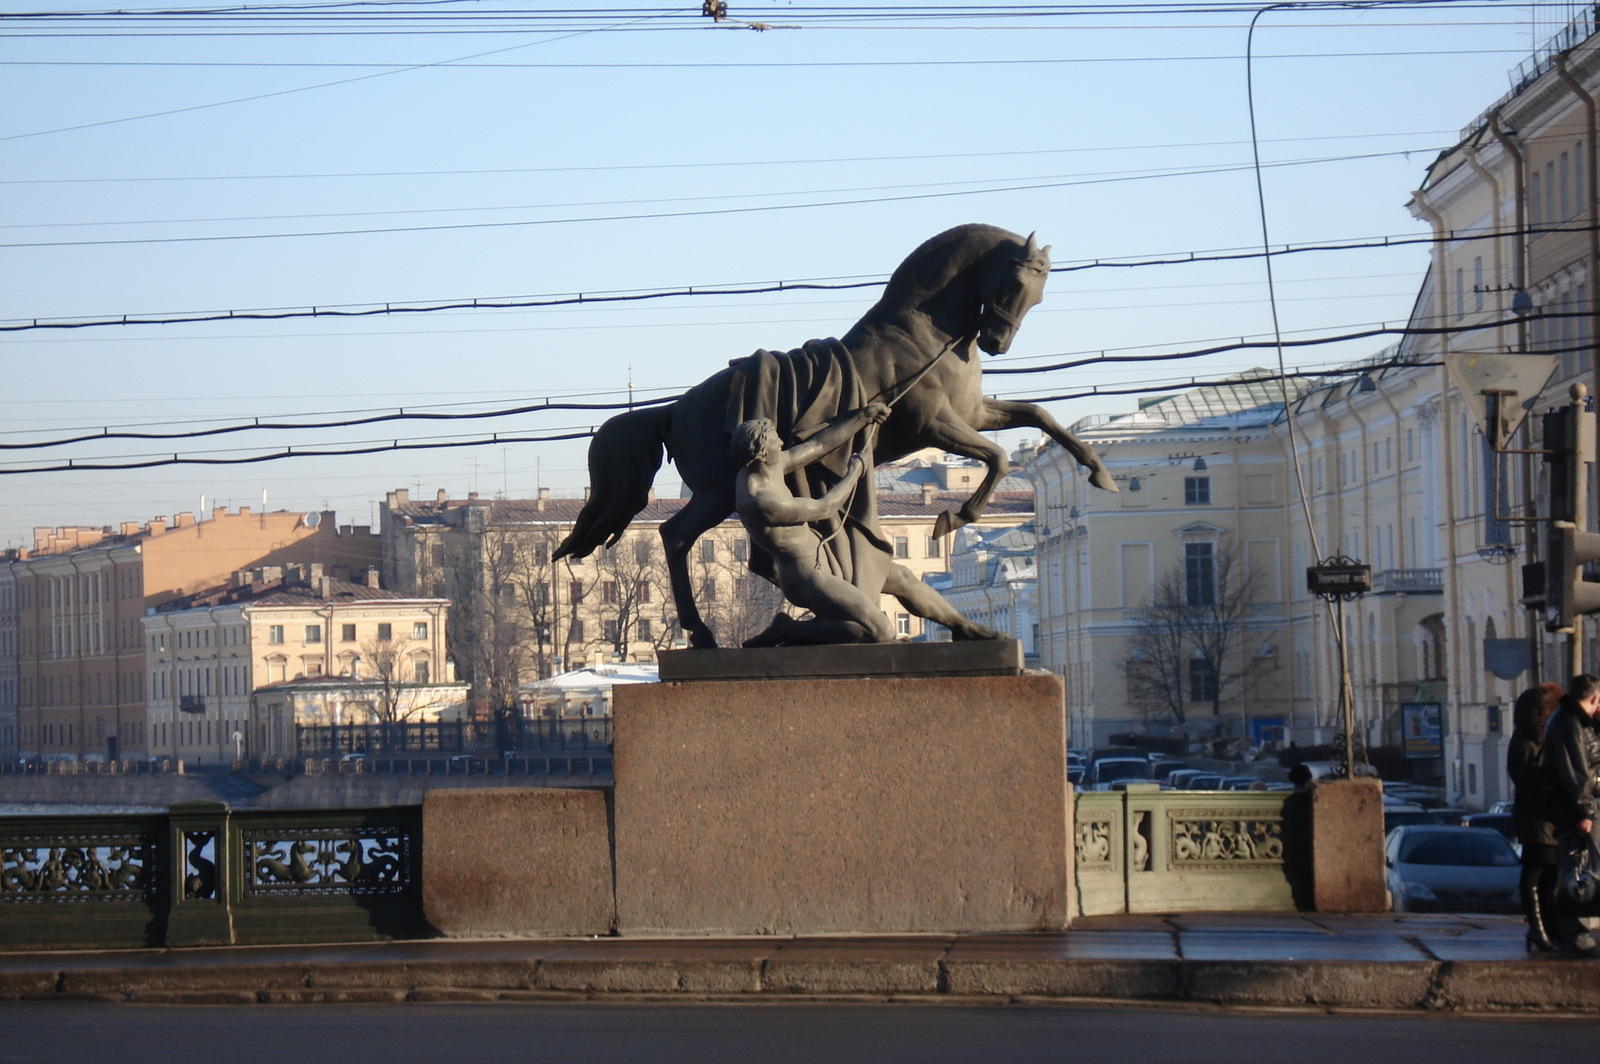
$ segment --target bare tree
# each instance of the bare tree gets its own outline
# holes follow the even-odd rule
[[[718,542],[707,536],[699,542],[692,571],[695,579],[696,595],[705,619],[717,635],[719,646],[737,647],[769,626],[775,614],[788,608],[780,590],[772,583],[749,570],[748,565],[750,543],[742,535],[731,542]]]
[[[601,638],[621,660],[634,642],[648,642],[659,651],[665,642],[670,645],[675,615],[670,602],[669,579],[659,538],[651,531],[627,536],[595,557],[599,597],[592,612],[602,624]]]
[[[371,689],[372,697],[368,704],[369,712],[374,722],[386,724],[406,722],[419,712],[421,707],[414,703],[407,705],[403,696],[406,685],[405,670],[409,664],[406,653],[411,641],[404,638],[379,639],[373,638],[360,643],[361,656],[356,678],[364,681],[363,685]]]
[[[562,536],[562,529],[552,527],[523,532],[512,540],[512,556],[508,579],[515,592],[523,622],[523,633],[528,641],[526,651],[538,678],[543,679],[553,674],[554,654],[559,615],[556,581],[560,567],[552,558],[552,552]]]
[[[1198,709],[1209,708],[1212,716],[1221,716],[1223,705],[1243,695],[1266,663],[1249,648],[1246,628],[1251,608],[1264,577],[1245,564],[1235,544],[1226,540],[1218,543],[1187,543],[1185,559],[1161,576],[1152,592],[1151,603],[1130,641],[1127,668],[1129,698],[1148,719],[1183,723]]]

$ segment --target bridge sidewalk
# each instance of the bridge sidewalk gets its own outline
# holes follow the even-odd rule
[[[1181,1002],[1226,1006],[1600,1013],[1600,963],[1526,955],[1521,921],[1507,917],[1394,915],[1232,914],[1085,917],[1064,933],[957,936],[684,939],[430,940],[324,945],[0,954],[0,999],[91,999],[154,1003],[254,1003],[525,1000],[586,998],[628,1000],[899,999],[959,1003],[1020,1001]]]

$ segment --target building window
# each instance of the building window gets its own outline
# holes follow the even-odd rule
[[[1207,477],[1185,477],[1185,505],[1211,505],[1211,479]]]
[[[569,635],[570,641],[580,643],[585,642],[585,629],[583,620],[574,620],[569,627]]]
[[[651,619],[640,619],[637,624],[638,638],[641,641],[651,641],[653,638],[653,629]]]
[[[618,600],[618,583],[615,581],[606,581],[602,583],[602,601],[606,604],[616,604]]]
[[[910,615],[907,613],[896,613],[896,630],[898,635],[909,637],[912,633],[912,624]]]
[[[614,644],[620,642],[620,623],[616,620],[607,620],[603,622],[604,632],[604,638],[607,643]]]
[[[748,538],[740,538],[735,540],[733,547],[734,559],[739,562],[745,562],[749,560],[750,552],[750,544]]]
[[[1204,658],[1189,661],[1190,701],[1194,703],[1214,702],[1217,697],[1217,676],[1212,660]]]
[[[377,625],[378,633],[378,641],[386,643],[392,641],[392,626],[388,623],[381,623]]]
[[[638,601],[642,604],[648,604],[652,602],[651,593],[651,585],[649,581],[645,580],[641,580],[638,586]]]
[[[926,558],[940,558],[942,555],[942,544],[938,537],[930,536],[927,537],[926,554]]]
[[[1185,550],[1186,603],[1190,606],[1210,606],[1215,604],[1215,549],[1213,543],[1186,543]]]
[[[272,625],[268,627],[268,642],[271,644],[282,644],[285,642],[284,625]]]
[[[357,626],[354,624],[341,624],[341,641],[346,643],[355,642],[357,638],[356,630]]]
[[[698,596],[701,601],[708,602],[712,602],[717,600],[717,583],[715,579],[708,578],[703,582]]]
[[[716,562],[716,540],[708,539],[701,540],[701,560],[705,563],[712,563]]]
[[[419,684],[426,684],[430,683],[430,663],[426,660],[418,660],[414,662],[414,681]]]
[[[412,639],[423,640],[428,639],[428,626],[427,622],[414,622],[412,634]]]
[[[305,643],[322,643],[322,629],[321,625],[307,625],[305,628]]]
[[[898,559],[909,558],[909,539],[905,536],[896,536],[894,539],[894,557]]]
[[[570,582],[569,595],[571,602],[576,603],[582,603],[585,593],[584,582],[581,580],[574,580]]]

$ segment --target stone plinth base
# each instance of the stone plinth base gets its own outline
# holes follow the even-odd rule
[[[613,923],[609,825],[604,791],[575,788],[500,788],[428,791],[423,801],[422,891],[427,922],[445,936],[561,936],[609,934]]]
[[[1385,883],[1382,783],[1372,779],[1319,781],[1311,790],[1311,858],[1315,911],[1336,913],[1383,912],[1388,908]]]
[[[617,926],[622,934],[793,934],[1011,931],[1064,928],[1068,923],[1072,868],[1070,795],[1065,766],[1066,730],[1062,681],[1054,675],[876,677],[872,678],[732,680],[620,686],[614,690]]]

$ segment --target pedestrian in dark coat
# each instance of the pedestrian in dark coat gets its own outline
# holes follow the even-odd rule
[[[1600,718],[1600,678],[1583,673],[1571,679],[1557,711],[1549,720],[1541,753],[1541,766],[1555,781],[1550,818],[1558,830],[1565,832],[1562,847],[1585,845],[1600,816]],[[1564,956],[1591,957],[1598,955],[1595,942],[1574,913],[1560,911],[1561,952]]]
[[[1544,773],[1540,760],[1546,724],[1564,695],[1560,684],[1546,683],[1521,692],[1513,706],[1513,734],[1508,751],[1507,770],[1514,787],[1513,822],[1522,849],[1521,900],[1528,927],[1526,942],[1528,951],[1554,952],[1559,935],[1554,899],[1558,854],[1558,834],[1550,819],[1552,779]]]

